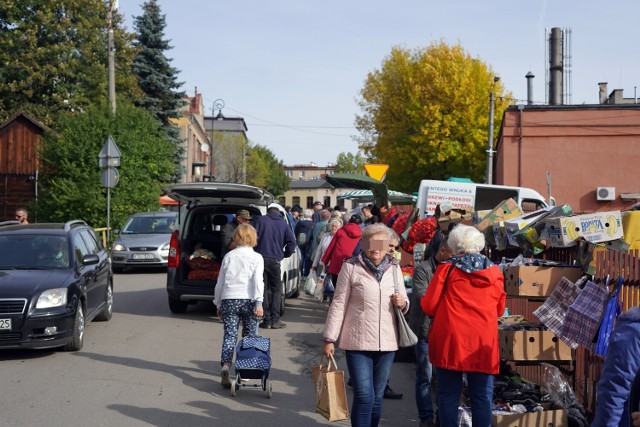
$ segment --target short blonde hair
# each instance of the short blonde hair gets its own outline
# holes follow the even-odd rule
[[[235,230],[232,237],[233,241],[239,246],[248,246],[254,248],[257,244],[257,233],[255,229],[252,225],[248,224],[240,224]]]
[[[463,254],[470,254],[479,253],[484,249],[485,243],[485,238],[483,234],[474,227],[461,224],[457,224],[449,234],[447,241],[447,245],[454,255]]]

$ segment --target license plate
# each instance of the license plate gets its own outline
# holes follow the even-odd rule
[[[12,319],[0,319],[0,330],[11,330],[12,324]]]
[[[134,254],[133,255],[133,259],[139,260],[148,259],[153,259],[155,258],[154,254],[140,254],[136,253]]]

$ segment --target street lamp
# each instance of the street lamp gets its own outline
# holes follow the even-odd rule
[[[500,77],[495,76],[493,80],[493,84],[491,89],[490,98],[489,125],[488,133],[487,152],[487,165],[486,178],[487,184],[493,184],[493,156],[494,152],[493,147],[494,116],[494,106],[495,102],[494,95],[495,87],[496,83],[500,80]]]
[[[212,115],[212,121],[211,128],[212,134],[211,143],[212,145],[209,160],[209,181],[213,181],[214,178],[213,173],[213,151],[215,132],[214,134],[215,120],[224,120],[224,116],[222,114],[221,109],[225,107],[225,102],[221,99],[217,99],[213,102]],[[215,116],[215,110],[218,109],[219,111],[217,116]]]

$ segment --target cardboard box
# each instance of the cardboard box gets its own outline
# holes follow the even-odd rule
[[[523,296],[548,297],[557,283],[558,283],[563,276],[573,282],[577,281],[583,274],[582,268],[570,267],[538,266],[516,266],[514,267],[507,267],[504,272],[504,276],[505,292],[511,296]]]
[[[548,215],[549,211],[554,208],[553,206],[541,209],[518,217],[513,219],[504,221],[507,235],[509,243],[514,246],[518,246],[518,244],[514,238],[514,234],[518,231],[524,228],[537,221],[542,217]]]
[[[545,231],[548,238],[548,243],[554,247],[565,247],[574,246],[577,238],[581,237],[590,242],[603,242],[615,240],[623,238],[623,230],[620,211],[608,211],[574,216],[545,219]]]
[[[526,257],[532,257],[546,250],[546,241],[542,237],[545,227],[544,219],[547,218],[560,217],[573,215],[573,211],[570,205],[566,204],[564,205],[552,207],[546,214],[541,216],[536,220],[514,233],[513,239],[522,250],[522,254]]]
[[[490,212],[491,214],[491,210],[480,210],[478,211],[474,211],[472,215],[472,225],[476,225],[480,223]]]
[[[492,224],[494,237],[495,245],[498,250],[505,250],[509,247],[509,243],[504,221],[500,221]]]
[[[513,361],[546,361],[569,360],[573,359],[571,348],[564,343],[550,331],[523,331],[499,330],[500,358]]]
[[[511,198],[503,201],[487,215],[475,227],[484,234],[486,239],[489,244],[495,244],[492,225],[497,222],[515,218],[524,214],[523,212],[515,200]]]
[[[505,415],[494,415],[492,421],[492,427],[567,427],[569,426],[567,414],[565,410],[547,410],[540,412],[534,412],[521,414]]]
[[[584,241],[581,241],[577,256],[577,261],[582,267],[583,272],[590,275],[594,275],[596,268],[596,254],[599,252],[605,252],[611,250],[628,250],[630,245],[622,239],[618,239],[612,241],[600,243],[596,243]]]

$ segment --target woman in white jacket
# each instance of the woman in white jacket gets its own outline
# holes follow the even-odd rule
[[[398,349],[396,320],[393,305],[400,307],[405,314],[410,309],[400,268],[396,259],[388,253],[391,246],[395,246],[398,238],[395,232],[380,222],[364,228],[362,235],[362,254],[346,259],[339,273],[334,298],[328,313],[323,334],[323,353],[329,356],[335,352],[335,342],[339,341],[339,347],[345,351],[348,369],[352,384],[354,397],[351,412],[351,426],[378,426],[381,416],[382,400],[396,350]],[[398,292],[393,289],[397,282]]]
[[[217,307],[217,314],[224,323],[224,334],[221,358],[221,383],[223,387],[230,388],[229,373],[237,341],[239,321],[243,322],[243,338],[247,336],[255,336],[258,322],[263,316],[263,309],[262,305],[264,286],[263,276],[264,264],[262,256],[254,251],[257,241],[257,236],[255,228],[248,224],[240,224],[234,232],[232,239],[237,244],[236,248],[227,253],[223,259],[214,294],[214,302]]]

